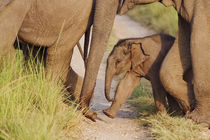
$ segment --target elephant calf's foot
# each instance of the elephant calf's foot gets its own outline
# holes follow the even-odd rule
[[[187,118],[191,119],[195,122],[205,127],[208,127],[210,130],[210,117],[207,117],[209,116],[204,114],[206,113],[202,113],[197,109],[194,110],[194,111],[188,114],[187,113]]]
[[[89,119],[93,121],[93,122],[97,122],[96,121],[95,119],[97,118],[97,113],[90,111],[88,107],[84,102],[80,102],[80,107],[78,109],[82,110],[84,116]]]
[[[113,119],[114,118],[115,118],[116,113],[113,113],[110,109],[107,109],[103,110],[103,113],[107,116]]]
[[[98,114],[89,110],[84,111],[86,112],[83,111],[83,113],[85,116],[86,117],[94,122],[96,122],[97,115]]]

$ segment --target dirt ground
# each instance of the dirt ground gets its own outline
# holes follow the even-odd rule
[[[91,104],[90,109],[98,113],[97,122],[93,122],[85,118],[82,124],[81,139],[90,140],[145,140],[149,140],[148,134],[146,130],[138,125],[136,118],[136,113],[132,109],[132,108],[128,103],[124,104],[118,113],[115,119],[111,119],[102,113],[102,110],[108,108],[110,105],[105,98],[104,91],[104,81],[105,77],[106,59],[109,53],[106,53],[102,61],[98,75],[97,81],[94,93],[94,97]],[[117,16],[115,20],[115,25],[114,23],[113,31],[116,37],[120,39],[122,38],[126,38],[141,37],[150,35],[155,33],[153,31],[146,29],[130,19],[129,17],[125,16]],[[84,76],[84,67],[83,62],[79,53],[76,46],[75,48],[74,53],[72,60],[72,64],[71,64],[73,68],[79,75]],[[116,86],[118,82],[116,78],[112,84],[111,93],[113,97]]]

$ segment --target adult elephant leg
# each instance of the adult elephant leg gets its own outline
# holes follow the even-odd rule
[[[0,55],[4,57],[9,57],[13,58],[15,57],[15,53],[13,43],[14,43],[17,36],[19,30],[26,15],[31,5],[31,1],[29,0],[14,0],[5,7],[4,7],[0,13]]]
[[[46,73],[49,79],[50,78],[52,80],[62,80],[62,82],[65,82],[67,78],[67,76],[70,66],[70,56],[72,55],[72,51],[70,50],[66,50],[65,51],[64,46],[59,46],[59,48],[56,48],[56,46],[54,46],[47,49],[46,66]]]
[[[70,64],[73,52],[73,48],[75,45],[78,39],[79,38],[80,38],[78,34],[76,34],[73,37],[69,35],[69,32],[66,32],[59,41],[52,46],[51,46],[47,48],[46,61],[46,73],[49,79],[50,78],[52,80],[60,80],[63,82],[67,89],[68,91],[68,88],[72,88],[72,95],[74,93],[76,89],[79,89],[76,87],[78,82],[79,80],[81,85],[82,81],[82,78],[78,76],[76,72],[74,72],[70,66]],[[66,97],[69,97],[70,96],[68,92],[66,92]]]
[[[209,6],[210,8],[210,2],[205,0],[205,4],[203,1],[199,1],[199,7],[195,7],[197,8],[193,18],[192,21],[191,44],[190,42],[191,48],[192,61],[192,65],[194,80],[194,90],[196,101],[196,106],[195,110],[191,113],[190,117],[195,121],[198,123],[204,123],[210,125],[210,62],[209,64],[210,56],[210,43],[209,39],[210,35],[210,17],[208,14],[210,11]],[[202,15],[204,16],[199,16]]]
[[[180,107],[179,106],[178,102],[176,101],[174,97],[173,97],[168,93],[167,94],[168,107],[170,109],[168,110],[170,114],[173,113],[171,114],[176,113],[183,113]]]
[[[103,111],[108,117],[113,118],[114,118],[117,112],[123,104],[131,94],[136,87],[138,86],[140,79],[140,77],[135,73],[131,71],[132,72],[127,72],[127,74],[125,76],[120,82],[117,88],[116,94],[115,95],[114,100],[110,108],[107,109]]]
[[[77,103],[79,100],[79,99],[82,87],[83,82],[83,78],[80,76],[70,67],[70,68],[67,75],[67,82],[66,80],[65,85],[67,88],[68,94],[67,92],[68,96],[67,94],[67,101],[68,99],[75,100]]]
[[[184,31],[181,35],[181,30],[178,39],[177,39],[165,58],[162,64],[160,72],[160,78],[163,85],[165,89],[170,95],[176,99],[179,104],[181,109],[185,112],[189,112],[191,108],[191,104],[193,104],[194,97],[193,92],[192,84],[190,84],[183,80],[183,76],[185,72],[186,71],[191,68],[190,54],[189,45],[189,40],[190,40],[187,34],[189,34],[188,30],[190,26],[185,25],[187,26],[182,26],[185,27],[185,33]],[[178,45],[185,46],[187,47],[179,48],[183,50],[179,50]],[[178,41],[182,39],[182,42]]]
[[[76,73],[72,68],[71,65],[68,70],[66,80],[64,84],[67,89],[68,93],[67,91],[65,95],[66,96],[65,98],[65,102],[68,103],[73,100],[77,102],[79,102],[79,99],[82,87],[83,82],[83,78]],[[69,53],[69,58],[70,64],[72,59],[73,53],[73,48]]]
[[[47,49],[47,54],[46,67],[47,75],[50,75],[52,79],[55,79],[62,80],[62,81],[66,87],[68,92],[65,93],[66,95],[67,100],[64,100],[68,102],[69,99],[73,99],[69,97],[73,97],[77,102],[79,99],[83,81],[83,78],[78,75],[70,66],[71,59],[72,57],[73,51],[72,47],[66,47],[69,45],[59,46],[56,45],[57,48],[54,48],[54,46],[51,47]],[[54,50],[56,49],[56,51]]]
[[[156,75],[152,76],[156,79],[151,80],[153,92],[154,100],[156,108],[158,113],[163,113],[167,111],[166,108],[167,110],[167,103],[168,101],[169,111],[172,112],[179,112],[180,110],[179,106],[176,100],[168,93],[167,92],[162,85],[160,80],[158,80],[160,79],[155,77],[157,77]]]
[[[87,117],[94,121],[96,117],[96,113],[91,112],[88,108],[92,97],[93,95],[95,85],[98,72],[101,61],[104,53],[106,49],[107,44],[111,31],[114,21],[115,16],[117,11],[119,0],[97,0],[96,3],[95,13],[94,17],[93,26],[93,31],[92,38],[89,55],[88,60],[87,67],[83,84],[83,86],[80,98],[81,106],[86,117]]]

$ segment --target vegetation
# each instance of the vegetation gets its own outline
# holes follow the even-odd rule
[[[154,30],[158,33],[164,33],[169,34],[173,36],[175,36],[178,28],[178,18],[177,13],[173,7],[168,7],[168,8],[164,6],[158,2],[154,3],[145,5],[140,5],[136,6],[127,13],[132,19],[140,23],[140,24],[153,29]]]
[[[52,140],[71,139],[77,137],[76,133],[74,133],[75,127],[80,121],[82,115],[77,110],[74,105],[69,106],[65,105],[62,101],[64,88],[62,84],[55,81],[49,81],[45,76],[45,72],[43,67],[40,62],[34,69],[33,60],[24,68],[23,59],[20,52],[18,55],[16,62],[8,61],[7,63],[1,59],[0,62],[2,62],[0,66],[0,132],[0,139],[9,140]]]
[[[109,38],[108,44],[107,47],[107,52],[110,53],[114,47],[116,43],[117,43],[119,39],[115,36],[113,32],[112,32]]]
[[[152,91],[147,81],[144,81],[140,83],[140,84],[133,93],[131,97],[129,102],[136,108],[136,110],[139,114],[139,121],[140,125],[147,127],[152,137],[158,140],[184,140],[182,139],[191,140],[205,140],[210,139],[210,138],[205,131],[208,131],[201,126],[194,123],[190,120],[178,115],[173,117],[167,114],[155,114],[155,107],[152,95]]]

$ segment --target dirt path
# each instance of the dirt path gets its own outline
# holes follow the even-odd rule
[[[82,125],[82,129],[81,138],[88,140],[88,139],[93,140],[137,140],[135,139],[142,140],[148,140],[147,133],[145,129],[140,127],[135,119],[136,115],[128,104],[124,104],[118,113],[115,119],[111,119],[106,116],[102,113],[102,110],[107,108],[111,105],[106,100],[104,94],[104,85],[106,61],[108,54],[106,53],[101,64],[100,69],[98,76],[95,90],[94,95],[90,108],[94,111],[98,113],[97,122],[93,122],[85,118]],[[115,35],[119,38],[141,37],[153,34],[154,32],[146,29],[142,27],[137,23],[136,23],[126,16],[117,16],[115,22],[113,30]],[[81,76],[84,74],[84,70],[83,63],[76,47],[72,61],[72,65],[73,69],[77,71]],[[117,84],[117,80],[114,80],[112,84],[111,93],[113,95]]]
[[[128,16],[116,16],[115,21],[115,23],[113,29],[115,34],[119,39],[126,38],[132,38],[143,37],[151,35],[155,33],[153,30],[150,30],[142,26],[139,25],[141,24],[134,22],[136,21],[131,20]]]

